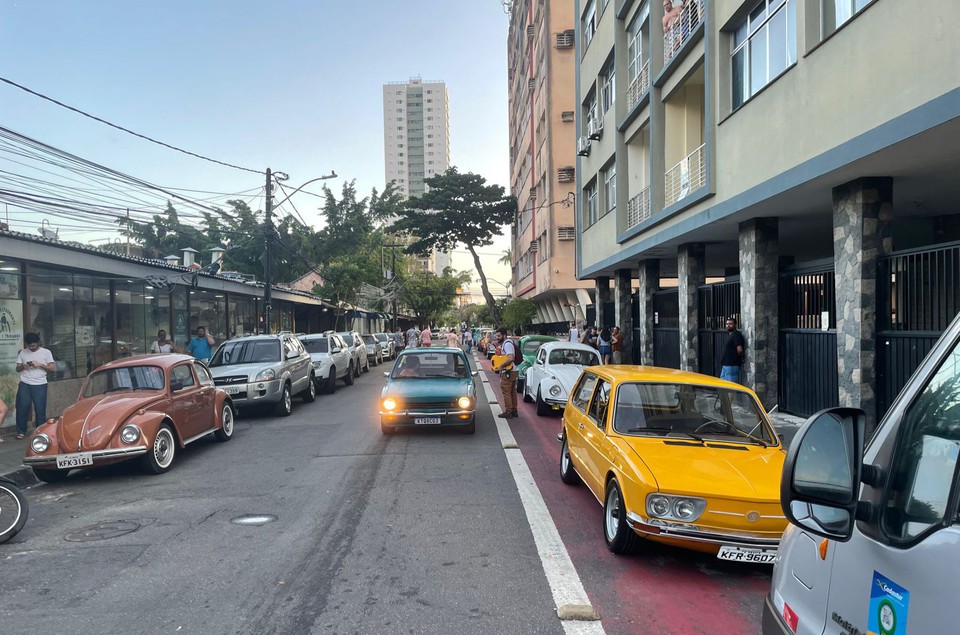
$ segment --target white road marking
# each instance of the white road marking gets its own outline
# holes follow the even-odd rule
[[[506,420],[496,417],[502,412],[489,381],[484,383],[484,390],[493,413],[498,433],[521,499],[556,606],[575,605],[592,605],[541,494]],[[566,635],[603,635],[605,632],[600,621],[585,621],[563,620],[562,624]]]

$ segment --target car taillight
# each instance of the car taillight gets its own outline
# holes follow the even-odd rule
[[[784,620],[794,633],[796,632],[798,627],[798,615],[790,608],[788,604],[784,603],[783,612],[782,612]]]

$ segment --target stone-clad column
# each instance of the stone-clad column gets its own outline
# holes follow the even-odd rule
[[[637,334],[639,341],[639,358],[632,361],[636,364],[654,365],[654,317],[653,294],[659,290],[660,268],[659,260],[653,259],[639,261],[638,290],[639,314],[637,327],[639,330]]]
[[[887,177],[857,179],[833,189],[835,282],[836,292],[839,399],[841,405],[861,408],[866,412],[868,431],[876,424],[876,382],[877,276],[878,258],[892,249],[890,226],[892,218],[892,179]]]
[[[618,269],[615,273],[615,324],[621,328],[622,342],[621,363],[626,364],[635,363],[632,357],[633,349],[633,324],[632,301],[632,271],[628,269]]]
[[[595,290],[596,326],[601,329],[607,320],[605,305],[610,301],[610,292],[609,277],[602,276],[595,279]]]
[[[698,372],[700,316],[698,298],[698,287],[705,283],[705,245],[701,243],[682,244],[678,249],[678,283],[680,370]]]
[[[746,341],[744,366],[741,370],[741,383],[752,387],[768,410],[779,402],[779,379],[778,375],[779,317],[778,290],[779,223],[777,218],[755,218],[739,224],[739,235],[741,286],[741,316],[742,324],[738,325]]]

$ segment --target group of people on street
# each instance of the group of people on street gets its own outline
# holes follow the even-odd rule
[[[577,342],[591,346],[598,350],[603,364],[622,364],[622,344],[623,340],[620,326],[615,326],[611,329],[607,327],[585,326],[581,328],[575,323],[571,323],[568,336],[571,342]]]
[[[441,327],[438,332],[437,345],[457,348],[461,348],[468,353],[473,348],[473,335],[464,323],[457,326],[449,327]],[[413,325],[403,334],[399,328],[393,338],[399,348],[430,347],[434,345],[434,336],[429,325],[423,325],[419,327]]]

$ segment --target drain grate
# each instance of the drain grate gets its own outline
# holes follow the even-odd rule
[[[264,514],[255,514],[251,515],[245,515],[233,518],[230,522],[234,524],[250,526],[262,526],[277,520],[276,515]]]
[[[64,537],[65,541],[76,542],[84,542],[104,540],[115,538],[136,531],[142,526],[135,522],[123,520],[105,521],[67,533]]]

